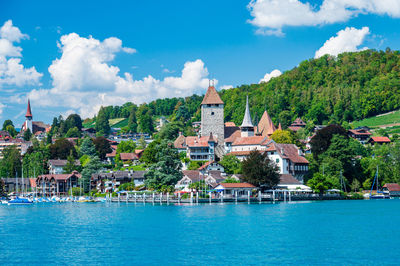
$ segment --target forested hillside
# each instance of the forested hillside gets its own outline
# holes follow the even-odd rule
[[[340,123],[358,120],[400,108],[400,52],[388,49],[384,51],[367,50],[359,52],[341,54],[337,57],[325,56],[318,59],[312,59],[301,62],[298,66],[271,80],[267,83],[247,85],[219,92],[225,104],[225,121],[232,121],[240,125],[245,107],[245,97],[248,92],[253,119],[258,120],[266,109],[275,123],[281,122],[284,127],[297,117],[301,117],[306,121],[311,121],[316,124],[324,124],[332,122]],[[109,118],[129,117],[129,108],[136,112],[138,127],[138,131],[151,128],[141,124],[150,119],[143,119],[143,115],[155,117],[162,115],[188,124],[192,121],[200,120],[200,104],[203,96],[194,95],[184,98],[159,99],[142,106],[138,107],[129,103],[121,107],[107,107],[103,109],[109,114]]]

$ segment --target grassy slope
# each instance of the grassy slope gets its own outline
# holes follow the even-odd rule
[[[372,128],[380,127],[386,125],[400,123],[400,110],[395,111],[395,112],[387,114],[368,118],[358,121],[353,122],[354,127],[365,126]]]
[[[110,119],[109,121],[110,127],[119,128],[126,126],[127,126],[128,122],[128,119],[126,118],[118,118],[114,119]],[[91,128],[95,127],[95,123],[94,122],[91,122],[87,123],[83,123],[83,127],[86,128]]]

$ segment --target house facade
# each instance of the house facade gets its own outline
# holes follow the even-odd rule
[[[79,180],[82,176],[76,171],[72,172],[74,173],[68,174],[51,174],[41,175],[36,178],[36,188],[39,195],[46,196],[55,196],[53,195],[62,196],[67,196],[71,188],[75,187],[79,187]]]

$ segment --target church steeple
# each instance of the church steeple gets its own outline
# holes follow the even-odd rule
[[[32,115],[30,104],[30,100],[28,99],[27,111],[25,116],[28,120],[30,118],[31,120],[33,116]]]
[[[251,116],[249,108],[248,96],[247,94],[246,101],[246,107],[244,116],[242,124],[240,127],[241,127],[241,136],[243,137],[254,136],[254,126],[252,122]]]

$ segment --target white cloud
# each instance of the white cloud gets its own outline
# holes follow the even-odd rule
[[[231,85],[224,85],[220,87],[220,90],[227,90],[233,88],[233,86]]]
[[[359,49],[358,48],[363,42],[365,38],[370,32],[368,27],[364,27],[360,29],[358,29],[351,27],[346,27],[345,29],[340,31],[334,36],[329,39],[324,44],[320,49],[315,52],[315,58],[318,58],[326,54],[336,56],[341,53],[346,52],[353,52],[361,50],[368,49],[366,47]]]
[[[208,71],[201,59],[186,62],[180,76],[168,76],[161,80],[157,79],[150,75],[140,80],[135,80],[131,73],[120,74],[120,68],[111,64],[117,53],[122,52],[133,53],[135,49],[123,47],[120,39],[113,37],[100,41],[92,37],[84,38],[75,33],[61,36],[59,47],[62,53],[59,59],[54,60],[49,68],[53,85],[52,89],[36,89],[31,91],[28,96],[37,106],[59,106],[74,109],[84,117],[89,117],[94,115],[102,105],[120,105],[128,101],[139,103],[147,102],[156,98],[175,97],[185,97],[208,87]]]
[[[20,30],[12,25],[12,21],[8,19],[0,29],[0,88],[6,85],[15,85],[20,87],[26,85],[36,85],[40,84],[41,73],[38,73],[34,67],[29,68],[25,68],[21,63],[21,59],[18,57],[22,57],[22,47],[14,46],[13,42],[20,42],[20,40],[28,38],[28,35],[22,34]]]
[[[369,14],[387,15],[396,18],[400,18],[400,1],[396,0],[324,0],[320,6],[314,6],[307,2],[296,0],[253,0],[247,5],[251,15],[253,18],[248,21],[259,29],[255,33],[269,35],[283,35],[282,30],[283,26],[312,26],[329,24],[348,21],[350,19],[360,14]]]
[[[2,103],[0,103],[0,117],[2,117],[3,109],[7,106]]]
[[[260,80],[259,83],[265,83],[267,82],[272,78],[280,76],[283,73],[280,70],[276,69],[270,72],[271,73],[266,73],[263,79]]]

